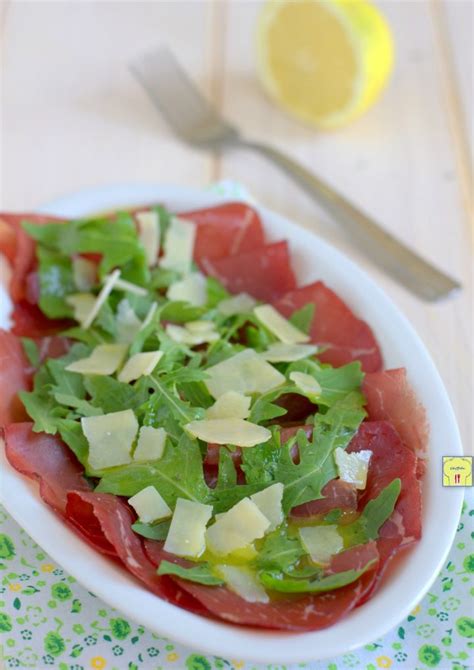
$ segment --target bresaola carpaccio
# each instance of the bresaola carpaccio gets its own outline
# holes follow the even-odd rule
[[[158,597],[203,616],[254,627],[295,631],[317,630],[331,625],[373,596],[391,560],[421,538],[422,477],[428,437],[426,414],[410,385],[406,369],[384,370],[381,349],[369,325],[320,279],[305,286],[297,286],[289,241],[268,242],[258,212],[248,205],[236,202],[172,215],[162,205],[125,211],[90,220],[67,221],[31,214],[0,214],[0,249],[13,269],[9,291],[14,303],[11,332],[0,331],[0,418],[8,461],[21,473],[39,483],[39,495],[82,540],[127,570]]]

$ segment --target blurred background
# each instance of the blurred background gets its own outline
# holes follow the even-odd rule
[[[142,181],[204,186],[221,178],[241,181],[257,200],[316,230],[364,266],[398,303],[425,341],[439,367],[455,407],[466,447],[471,442],[472,360],[472,184],[471,173],[473,142],[473,2],[460,0],[379,0],[375,3],[388,22],[395,46],[394,72],[380,98],[363,116],[337,130],[319,131],[292,118],[267,97],[257,77],[255,35],[261,1],[218,0],[127,2],[19,2],[4,0],[0,6],[0,33],[2,42],[1,133],[1,208],[28,211],[62,195],[86,187],[121,182]],[[415,249],[463,282],[463,294],[441,305],[423,305],[375,269],[347,243],[342,232],[274,167],[255,155],[240,151],[215,156],[190,149],[174,138],[127,67],[130,60],[160,42],[169,45],[209,99],[248,135],[281,148],[325,179]]]

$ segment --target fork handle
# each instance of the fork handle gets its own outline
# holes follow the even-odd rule
[[[261,143],[238,139],[237,145],[257,151],[279,167],[299,185],[300,185],[311,198],[324,207],[345,230],[354,244],[377,265],[417,296],[428,301],[436,301],[446,297],[461,288],[459,283],[434,267],[388,233],[372,219],[353,205],[343,196],[302,166],[278,150]]]

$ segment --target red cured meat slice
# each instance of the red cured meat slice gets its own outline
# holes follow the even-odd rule
[[[212,613],[219,618],[238,624],[275,629],[298,631],[320,630],[333,624],[353,609],[369,588],[373,580],[374,571],[372,569],[356,582],[340,589],[319,595],[309,595],[298,598],[276,600],[269,603],[250,603],[225,587],[208,587],[176,579],[181,588],[195,597]]]
[[[16,421],[26,420],[27,416],[21,401],[17,394],[22,390],[29,390],[31,374],[28,373],[29,364],[24,353],[23,348],[19,339],[9,332],[0,330],[0,387],[1,391],[0,400],[0,427]]]
[[[31,380],[34,370],[26,357],[20,339],[12,333],[0,330],[0,426],[7,425],[16,421],[23,421],[29,419],[17,394],[23,390],[29,390],[31,386]],[[53,358],[63,355],[68,349],[69,344],[67,338],[57,337],[37,338],[38,351],[41,362],[47,358]]]
[[[18,214],[6,213],[0,213],[0,253],[4,253],[10,261],[13,270],[10,285],[10,294],[13,300],[17,301],[26,297],[26,276],[33,269],[35,262],[35,243],[20,226],[21,222],[26,220],[32,223],[43,224],[50,222],[62,222],[57,217],[25,213]],[[11,231],[6,233],[7,228]]]
[[[251,207],[243,203],[235,202],[210,208],[179,214],[181,218],[191,220],[197,224],[197,230],[194,251],[194,258],[198,263],[205,258],[213,259],[231,256],[252,250],[264,245],[264,237],[262,225],[258,213]]]
[[[359,509],[363,508],[368,501],[375,497],[392,481],[399,477],[401,481],[401,491],[391,518],[380,529],[377,543],[380,559],[377,576],[372,589],[364,596],[364,600],[368,599],[380,580],[390,561],[399,550],[413,543],[421,537],[421,519],[422,507],[420,482],[417,476],[417,459],[414,453],[404,445],[395,429],[387,421],[364,422],[348,448],[348,452],[356,452],[365,449],[372,451],[366,488],[359,502]]]
[[[71,326],[73,322],[65,319],[59,320],[48,319],[36,305],[32,305],[25,301],[20,301],[15,304],[11,317],[13,322],[12,331],[16,336],[35,338],[54,335],[63,330]]]
[[[41,498],[59,514],[64,517],[67,503],[67,492],[71,490],[88,491],[91,487],[83,476],[83,468],[68,447],[61,441],[59,437],[42,433],[34,433],[32,429],[33,424],[29,422],[10,424],[4,431],[6,456],[13,467],[31,479],[38,480]]]
[[[181,588],[194,596],[216,617],[239,624],[268,628],[298,631],[322,629],[333,624],[352,609],[371,585],[374,572],[370,571],[355,583],[348,586],[326,594],[279,600],[268,603],[249,603],[225,587],[208,587],[175,578]],[[145,540],[147,554],[157,567],[164,559],[187,566],[185,561],[166,554],[162,548],[162,543]],[[369,560],[377,555],[371,548]],[[359,563],[353,563],[357,567]]]
[[[379,557],[376,542],[373,541],[362,545],[358,545],[353,547],[333,556],[326,573],[331,574],[342,572],[353,569],[360,570],[364,568],[369,562],[378,561]]]
[[[308,517],[325,514],[336,508],[346,511],[357,511],[358,499],[357,491],[353,485],[338,479],[335,479],[328,482],[322,490],[324,498],[299,505],[292,509],[291,516],[295,518]]]
[[[324,362],[329,363],[337,367],[360,359],[364,371],[369,372],[379,371],[382,367],[382,357],[379,346],[368,324],[356,317],[346,304],[330,289],[323,282],[319,281],[312,284],[293,290],[276,301],[274,305],[284,316],[288,317],[295,311],[310,303],[315,304],[315,312],[310,332],[312,342],[327,348],[318,357]]]
[[[273,301],[286,292],[295,288],[296,284],[295,276],[291,267],[287,242],[282,241],[256,248],[250,251],[233,256],[219,259],[202,258],[199,264],[205,273],[218,279],[230,292],[235,293],[245,292],[260,300],[267,301]]]
[[[365,377],[362,388],[363,392],[367,399],[367,409],[370,419],[374,421],[387,420],[391,422],[406,445],[419,456],[426,450],[429,434],[429,428],[425,409],[417,399],[414,392],[407,379],[405,367],[368,374]]]
[[[148,587],[156,595],[164,599],[201,614],[205,614],[204,608],[189,595],[181,591],[175,582],[166,576],[161,577],[157,575],[155,566],[145,552],[141,538],[130,528],[136,517],[130,507],[120,498],[111,494],[79,491],[70,491],[67,496],[66,512],[69,521],[88,542],[104,553],[118,557],[127,569],[131,573]]]

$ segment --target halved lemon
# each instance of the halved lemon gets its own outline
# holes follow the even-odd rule
[[[364,112],[375,100],[388,80],[393,64],[393,43],[388,25],[378,10],[366,0],[270,0],[264,5],[259,19],[257,36],[259,73],[265,89],[282,107],[295,116],[318,127],[330,128],[342,125]]]

